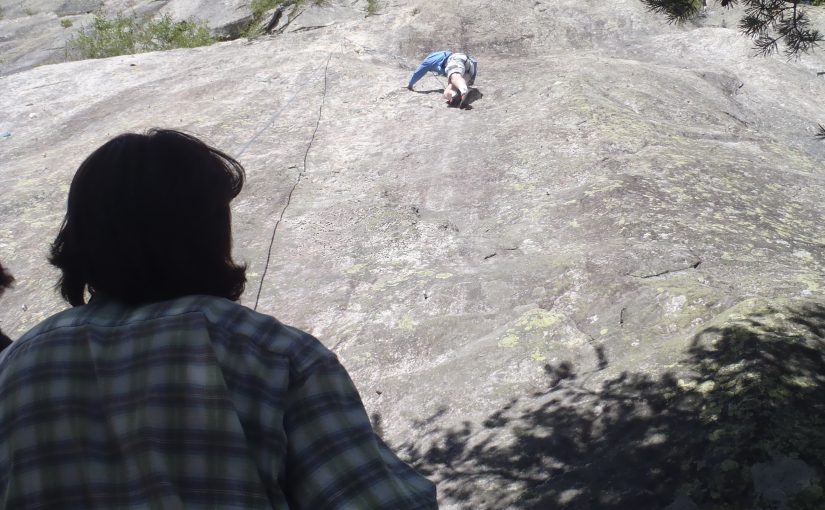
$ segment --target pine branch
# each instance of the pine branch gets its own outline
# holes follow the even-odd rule
[[[697,14],[702,6],[701,0],[642,0],[649,10],[655,13],[664,15],[668,18],[668,23],[681,23],[687,21]]]
[[[804,0],[717,0],[722,7],[733,7],[741,2],[745,7],[745,16],[740,20],[739,28],[742,33],[754,40],[757,51],[763,55],[769,55],[778,51],[781,44],[787,57],[792,58],[809,51],[825,40],[820,32],[811,28],[809,17],[801,5]],[[703,6],[703,0],[641,0],[652,12],[665,15],[670,23],[679,23],[687,21],[696,15]]]
[[[807,52],[822,42],[823,38],[819,31],[810,28],[810,21],[807,15],[804,11],[798,11],[794,5],[793,15],[791,19],[784,22],[777,30],[781,37],[784,38],[785,46],[785,53],[788,58],[791,58]]]
[[[781,38],[774,38],[765,34],[760,36],[755,40],[754,44],[758,54],[763,56],[767,56],[772,54],[778,51],[778,43]]]

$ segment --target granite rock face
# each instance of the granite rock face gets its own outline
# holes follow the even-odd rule
[[[148,17],[167,15],[178,21],[191,20],[205,23],[214,37],[221,40],[237,38],[253,19],[250,0],[224,0],[218,1],[174,0],[0,0],[0,75],[10,74],[41,65],[66,61],[66,42],[82,28],[89,25],[96,13],[111,17],[117,15]]]
[[[67,16],[88,13],[104,7],[104,0],[3,0],[0,4],[4,18],[17,18],[29,16],[40,13],[52,13],[58,16]]]
[[[697,23],[670,27],[633,0],[539,0],[434,2],[405,0],[381,4],[378,16],[365,16],[366,2],[333,2],[309,8],[276,36],[226,42],[209,47],[45,66],[0,77],[0,257],[19,281],[0,301],[0,327],[14,338],[63,306],[53,289],[57,274],[43,261],[63,214],[70,177],[87,154],[115,134],[158,126],[188,130],[242,160],[249,182],[234,204],[235,253],[249,264],[249,283],[242,302],[260,310],[312,333],[333,349],[351,372],[376,425],[389,444],[437,481],[443,508],[703,508],[746,501],[755,509],[768,492],[759,476],[805,465],[805,474],[782,486],[782,505],[821,501],[825,447],[818,431],[825,416],[825,304],[822,205],[825,198],[825,144],[813,138],[816,122],[825,122],[825,53],[815,53],[790,62],[781,57],[754,58],[750,43],[736,32],[736,13],[713,11]],[[480,62],[471,110],[448,109],[440,98],[444,78],[425,76],[411,93],[403,86],[425,53],[444,48],[469,50]],[[274,226],[279,225],[266,267]],[[810,13],[822,25],[822,9]]]
[[[170,0],[159,10],[160,14],[169,14],[173,19],[180,20],[196,19],[204,22],[212,29],[213,35],[221,39],[233,39],[238,37],[245,26],[249,24],[253,18],[249,0],[224,0],[220,1],[208,0]]]

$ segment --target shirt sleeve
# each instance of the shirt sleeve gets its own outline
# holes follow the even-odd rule
[[[408,87],[411,87],[425,75],[428,69],[425,63],[426,62],[422,62],[413,74],[409,80]]]
[[[319,362],[310,369],[308,376],[291,388],[287,401],[284,425],[287,436],[287,458],[283,488],[291,508],[313,510],[366,508],[378,510],[428,510],[437,508],[435,485],[397,458],[375,434],[356,388],[345,370],[336,358],[332,357]]]
[[[407,86],[411,87],[425,75],[427,71],[432,71],[441,74],[441,62],[449,55],[445,52],[436,52],[428,55],[421,63],[411,77]]]

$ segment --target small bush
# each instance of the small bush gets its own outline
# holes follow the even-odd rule
[[[254,18],[260,20],[265,13],[269,10],[274,8],[283,3],[283,0],[253,0],[250,7]]]
[[[66,28],[70,28],[73,24],[73,22],[69,19],[64,19],[66,18],[62,19],[61,18],[60,23],[61,27]]]
[[[147,23],[139,33],[139,46],[145,51],[158,51],[179,48],[189,48],[208,45],[215,42],[211,36],[207,27],[202,23],[187,21],[174,22],[170,15],[166,14],[160,18]]]
[[[159,18],[142,22],[134,17],[127,17],[119,14],[114,18],[106,18],[100,15],[96,15],[91,25],[83,27],[80,32],[67,42],[67,59],[72,60],[92,58],[103,58],[121,55],[178,48],[188,48],[211,44],[215,41],[210,35],[207,27],[202,23],[187,21],[174,22],[168,14]]]
[[[250,7],[252,11],[253,18],[247,26],[241,32],[241,37],[251,37],[258,34],[260,31],[264,16],[266,12],[279,6],[287,2],[294,3],[289,0],[252,0]]]
[[[298,14],[301,8],[307,4],[307,0],[252,0],[250,7],[252,11],[253,19],[241,33],[241,37],[251,37],[260,33],[261,25],[264,20],[264,16],[267,12],[280,6],[291,7],[290,11],[285,11],[288,18],[292,18]],[[322,6],[326,4],[326,0],[311,0],[311,4],[318,6]]]
[[[80,32],[67,42],[67,56],[73,59],[102,58],[127,54],[137,53],[136,41],[137,23],[134,17],[125,17],[119,14],[113,19],[108,19],[97,14],[91,24],[82,28]]]
[[[367,4],[366,9],[367,16],[370,16],[378,14],[379,10],[379,4],[378,0],[367,0]]]

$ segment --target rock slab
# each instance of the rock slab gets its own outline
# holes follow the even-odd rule
[[[490,2],[462,0],[453,4],[404,0],[383,6],[380,15],[365,17],[364,2],[312,7],[278,36],[227,42],[204,48],[44,66],[0,77],[0,256],[19,281],[0,301],[0,328],[15,338],[62,306],[45,255],[61,220],[70,177],[86,155],[115,134],[158,126],[186,129],[239,158],[247,168],[248,184],[233,205],[236,256],[249,264],[249,284],[241,302],[262,311],[314,334],[334,350],[351,372],[377,427],[389,443],[438,483],[442,508],[663,508],[678,502],[699,506],[747,501],[759,509],[752,471],[776,458],[796,458],[810,468],[810,491],[796,496],[814,498],[823,481],[825,451],[816,426],[825,416],[822,340],[825,333],[825,229],[820,218],[825,191],[825,146],[812,136],[824,116],[825,58],[820,52],[790,62],[780,57],[754,58],[750,43],[721,20],[671,27],[632,0],[577,0]],[[471,110],[448,109],[440,99],[444,79],[427,76],[409,93],[405,81],[427,51],[462,48],[478,57],[480,69]],[[272,252],[268,243],[282,214]]]

